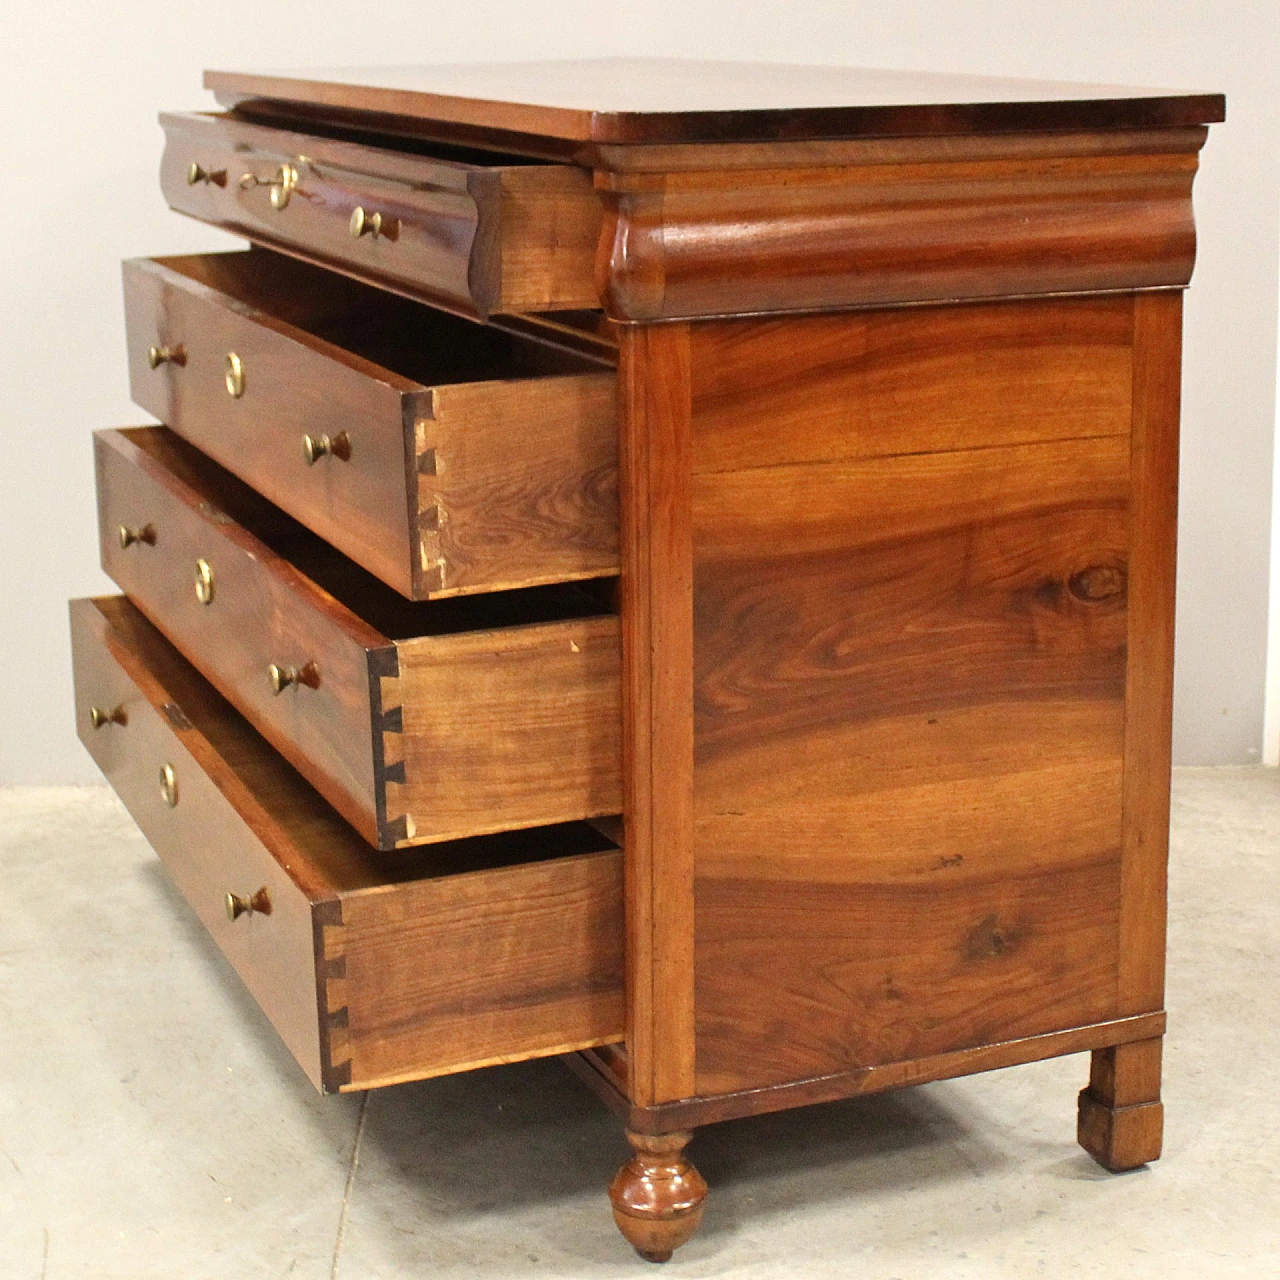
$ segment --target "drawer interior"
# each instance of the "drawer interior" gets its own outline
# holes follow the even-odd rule
[[[346,608],[389,639],[398,640],[605,615],[616,613],[616,578],[592,579],[427,601],[410,602],[165,427],[139,427],[120,431],[132,444],[295,567]]]
[[[538,340],[535,329],[526,337],[493,324],[477,323],[257,245],[244,251],[155,258],[154,262],[233,301],[253,319],[255,312],[295,327],[421,385],[430,386],[599,371],[613,362],[603,353],[593,358]]]

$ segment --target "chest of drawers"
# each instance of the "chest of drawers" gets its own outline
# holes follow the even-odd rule
[[[98,433],[96,448],[102,562],[125,596],[72,603],[78,731],[208,929],[312,1080],[325,1091],[360,1089],[556,1053],[620,1114],[635,1152],[609,1188],[617,1225],[644,1256],[664,1260],[697,1229],[707,1188],[684,1151],[698,1125],[1077,1052],[1094,1055],[1079,1107],[1079,1141],[1107,1169],[1133,1168],[1158,1156],[1181,301],[1194,261],[1191,184],[1219,96],[877,72],[627,61],[285,75],[209,73],[222,112],[165,116],[161,187],[173,208],[247,237],[248,251],[127,262],[123,270],[132,396],[165,425]]]

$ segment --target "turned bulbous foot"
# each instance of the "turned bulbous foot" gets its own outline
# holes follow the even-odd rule
[[[693,1237],[700,1223],[708,1187],[698,1171],[682,1154],[692,1135],[687,1132],[650,1136],[628,1132],[627,1137],[636,1153],[614,1176],[609,1191],[614,1217],[621,1232],[643,1258],[656,1263],[669,1260],[674,1251]]]

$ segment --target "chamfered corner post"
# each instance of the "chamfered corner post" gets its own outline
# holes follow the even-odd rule
[[[614,1217],[620,1231],[642,1257],[656,1264],[670,1259],[674,1251],[693,1237],[700,1223],[708,1187],[700,1174],[683,1153],[693,1134],[687,1131],[652,1136],[626,1131],[635,1154],[616,1173],[609,1190]]]
[[[1079,1094],[1077,1138],[1081,1146],[1103,1167],[1114,1173],[1132,1170],[1160,1158],[1163,1133],[1163,1106],[1160,1100],[1162,1037],[1155,1038],[1093,1051],[1089,1086]]]

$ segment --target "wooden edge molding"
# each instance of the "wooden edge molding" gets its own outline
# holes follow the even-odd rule
[[[607,210],[596,261],[597,288],[607,315],[624,323],[885,305],[1177,287],[1190,282],[1195,248],[1191,194],[1205,129],[1176,129],[1030,145],[1024,136],[999,148],[985,138],[981,147],[923,146],[812,154],[817,163],[658,172],[596,171],[596,184]]]
[[[1154,1038],[1165,1034],[1166,1014],[1160,1011],[922,1058],[879,1065],[767,1087],[714,1096],[689,1098],[647,1107],[634,1106],[619,1087],[618,1078],[607,1057],[590,1050],[563,1057],[565,1064],[622,1118],[630,1131],[648,1134],[674,1133],[713,1123],[880,1092]]]

